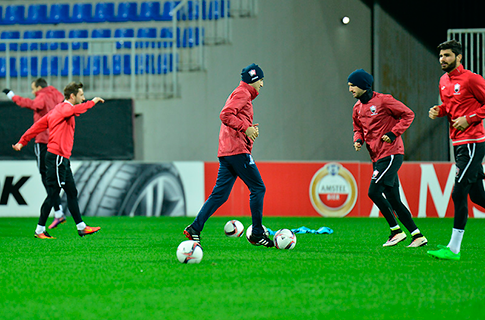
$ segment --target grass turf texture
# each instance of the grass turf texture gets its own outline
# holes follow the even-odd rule
[[[395,247],[383,248],[389,232],[385,219],[367,218],[264,218],[264,224],[271,229],[306,227],[314,229],[325,226],[335,229],[332,235],[297,234],[298,241],[295,250],[281,250],[251,246],[245,238],[227,238],[223,231],[224,224],[231,218],[211,217],[202,234],[204,257],[200,264],[186,265],[179,263],[175,254],[178,244],[185,239],[181,232],[192,218],[89,218],[85,221],[90,225],[103,227],[98,234],[79,238],[72,219],[51,232],[55,240],[34,239],[33,234],[37,218],[0,218],[0,307],[3,319],[266,319],[272,318],[321,319],[482,319],[485,315],[485,240],[483,236],[485,220],[469,219],[464,238],[461,261],[440,261],[427,256],[426,251],[448,243],[452,226],[452,219],[415,219],[421,231],[428,237],[429,245],[421,248],[406,248],[410,238]],[[248,228],[250,218],[238,218]]]

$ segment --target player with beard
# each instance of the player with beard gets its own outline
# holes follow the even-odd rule
[[[481,76],[463,68],[461,63],[462,57],[462,45],[454,39],[443,43],[438,46],[441,69],[446,72],[441,78],[439,85],[442,104],[434,106],[429,110],[429,118],[447,117],[450,124],[450,136],[453,146],[456,165],[456,174],[452,197],[454,205],[454,222],[451,239],[447,246],[439,246],[439,250],[428,251],[429,255],[440,259],[459,260],[461,256],[460,251],[465,228],[468,217],[468,194],[473,203],[485,208],[485,193],[483,185],[484,174],[482,165],[482,161],[485,154],[485,130],[482,122],[485,117],[485,80]]]

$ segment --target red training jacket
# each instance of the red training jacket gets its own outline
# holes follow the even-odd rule
[[[47,146],[48,152],[61,156],[68,159],[71,155],[74,140],[75,122],[75,116],[78,116],[94,106],[96,104],[92,101],[88,101],[82,104],[72,105],[69,101],[65,101],[59,104],[50,112],[32,125],[24,134],[18,142],[24,146],[37,134],[49,128],[49,138]]]
[[[252,102],[259,94],[256,89],[245,82],[241,81],[239,85],[231,94],[228,98],[220,114],[220,118],[222,122],[220,130],[219,139],[218,157],[235,155],[240,154],[250,154],[252,149],[253,143],[244,132],[253,124],[253,109]]]
[[[353,124],[354,136],[353,141],[355,142],[359,139],[365,142],[371,158],[372,163],[378,160],[391,155],[404,154],[404,145],[401,136],[411,124],[414,118],[414,112],[401,102],[397,100],[390,95],[374,92],[372,97],[367,104],[363,104],[360,100],[353,106]],[[396,134],[396,139],[391,143],[382,141],[382,136],[389,132]]]
[[[50,111],[57,105],[63,101],[64,97],[62,93],[52,86],[48,86],[43,88],[35,93],[35,97],[33,100],[28,98],[24,98],[20,96],[16,95],[12,97],[12,101],[21,107],[30,109],[34,111],[33,120],[34,118],[34,123],[37,121]],[[47,130],[38,134],[35,139],[36,142],[39,143],[47,144],[49,135]]]
[[[439,106],[440,110],[438,116],[439,117],[447,116],[450,123],[450,136],[453,145],[460,145],[470,143],[477,143],[485,141],[485,130],[482,121],[485,117],[485,81],[483,77],[466,69],[461,65],[450,73],[445,73],[440,79],[440,97],[443,104]],[[470,125],[463,132],[452,127],[452,120],[465,115],[467,121]]]

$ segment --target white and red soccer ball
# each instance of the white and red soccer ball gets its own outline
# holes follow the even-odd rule
[[[196,264],[200,263],[203,257],[203,251],[201,246],[198,242],[191,240],[184,241],[178,246],[176,254],[178,259],[181,263],[188,264]]]
[[[252,225],[250,225],[247,229],[246,233],[246,237],[249,242],[254,245],[260,245],[258,244],[252,243],[249,238],[250,238],[250,237],[252,233]],[[269,236],[269,234],[267,229],[263,224],[263,231],[266,236]]]
[[[297,240],[296,236],[291,230],[287,229],[280,229],[275,233],[274,240],[275,247],[278,249],[293,249],[296,245]]]
[[[244,227],[243,225],[240,221],[236,220],[229,220],[224,227],[224,231],[227,237],[241,237],[244,231]]]

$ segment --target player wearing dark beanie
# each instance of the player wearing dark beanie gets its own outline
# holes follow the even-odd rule
[[[372,91],[373,76],[362,69],[358,69],[350,74],[348,78],[349,90],[358,101],[353,107],[354,149],[359,152],[365,142],[370,155],[373,166],[373,174],[367,195],[378,207],[388,223],[391,230],[391,234],[387,242],[382,245],[386,247],[393,246],[406,239],[406,235],[401,229],[393,212],[411,234],[412,240],[408,247],[419,247],[427,244],[427,240],[421,233],[414,222],[410,212],[402,202],[399,193],[399,184],[398,171],[402,164],[404,156],[404,146],[401,136],[411,124],[414,118],[414,113],[406,105],[389,95]]]
[[[242,69],[241,76],[241,80],[244,82],[249,84],[257,81],[264,78],[264,74],[262,69],[257,65],[253,63]]]

